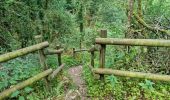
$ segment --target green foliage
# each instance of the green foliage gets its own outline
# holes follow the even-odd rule
[[[146,99],[150,98],[154,100],[155,99],[162,99],[160,100],[166,99],[164,98],[170,99],[170,96],[166,96],[170,93],[168,93],[169,89],[169,83],[165,83],[159,82],[154,83],[148,80],[145,80],[143,83],[143,80],[138,79],[128,78],[116,77],[112,75],[110,76],[106,76],[105,79],[106,79],[104,84],[103,81],[96,79],[96,76],[94,77],[91,72],[91,71],[88,66],[88,64],[83,67],[83,74],[84,78],[86,81],[88,93],[91,98],[97,98],[104,99],[106,98],[110,99],[114,99],[118,100],[123,99],[133,100],[145,98]]]
[[[153,85],[154,83],[148,80],[145,80],[145,83],[139,83],[140,86],[144,89],[152,91],[154,90]]]
[[[23,90],[27,93],[31,93],[29,92],[33,91],[33,88],[27,87]]]
[[[22,0],[18,1],[12,0],[8,0],[6,1],[2,1],[0,4],[1,4],[0,11],[0,19],[1,17],[0,25],[1,23],[0,30],[0,40],[1,42],[0,47],[6,48],[6,49],[10,50],[22,47],[22,48],[34,43],[33,37],[37,34],[41,34],[43,35],[45,40],[49,40],[51,42],[63,42],[67,43],[66,39],[71,36],[71,34],[75,33],[75,27],[76,27],[74,15],[66,11],[67,2],[64,0],[60,0],[56,1],[56,0],[47,1],[43,0],[44,1],[34,0],[30,0],[24,1]],[[58,38],[57,40],[55,39]]]
[[[71,56],[64,55],[62,58],[63,62],[64,63],[68,66],[67,67],[75,66],[80,64],[80,61],[78,61]]]
[[[12,93],[11,98],[17,97],[20,93],[20,91],[16,91]]]
[[[20,95],[19,100],[25,100],[25,99],[22,95],[21,97]]]
[[[48,56],[47,57],[47,65],[51,67],[49,68],[56,68],[58,65],[58,59],[57,55],[50,55]]]
[[[38,73],[39,71],[40,73],[40,67],[36,67],[38,66],[38,61],[37,59],[39,58],[35,58],[33,55],[29,55],[27,56],[22,58],[18,58],[8,62],[9,63],[6,63],[2,64],[3,68],[2,70],[4,71],[0,71],[0,78],[2,81],[0,83],[0,89],[1,91],[12,85],[17,84],[19,82],[23,81],[23,80],[28,78]]]
[[[85,65],[83,68],[83,74],[85,81],[86,79],[88,93],[90,97],[91,96],[93,98],[101,98],[108,97],[106,96],[110,94],[112,90],[112,86],[109,84],[105,84],[101,82],[101,81],[96,79],[93,77],[91,72],[89,68],[88,69],[88,65]]]
[[[28,96],[33,90],[33,88],[29,87],[27,87],[23,90],[18,91],[18,90],[12,93],[10,97],[11,98],[18,98],[18,100],[26,100],[24,99],[28,98]]]
[[[48,40],[53,45],[60,44],[67,49],[79,47],[81,41],[83,48],[89,48],[94,43],[94,39],[99,36],[97,30],[104,28],[108,30],[108,37],[112,37],[121,38],[125,36],[125,32],[131,35],[131,38],[156,38],[167,39],[170,37],[158,32],[145,29],[145,27],[139,25],[136,22],[135,18],[132,18],[133,22],[131,27],[134,29],[132,33],[126,30],[130,27],[127,27],[128,19],[127,13],[128,11],[128,0],[57,0],[5,0],[0,2],[0,42],[0,54],[20,48],[22,48],[34,44],[34,40],[33,37],[38,34],[43,34],[44,40]],[[113,76],[106,76],[105,83],[95,79],[87,65],[84,66],[84,78],[87,83],[88,93],[91,97],[98,98],[122,100],[123,99],[133,100],[140,99],[169,99],[170,90],[169,83],[155,82],[154,83],[148,80],[143,81],[143,80],[117,77]],[[130,47],[127,51],[127,47],[121,46],[107,46],[106,55],[106,67],[111,68],[125,70],[169,74],[169,49],[165,48],[141,47]],[[0,92],[40,72],[42,68],[38,67],[38,56],[29,55],[25,57],[16,59],[3,64],[0,73]],[[170,29],[169,24],[170,20],[168,17],[170,14],[169,10],[170,4],[170,0],[142,0],[142,8],[143,18],[147,24],[153,27],[163,29]],[[36,83],[31,86],[19,91],[14,92],[11,96],[11,99],[17,99],[22,100],[26,99],[33,100],[42,100],[48,96],[59,95],[63,94],[62,83],[55,79],[52,83],[53,89],[51,94],[47,93],[44,88],[44,82],[41,81]],[[62,62],[66,64],[68,68],[75,65],[86,64],[90,61],[90,54],[82,52],[84,53],[77,53],[75,58],[67,54],[62,57]],[[57,64],[57,56],[47,56],[47,63],[50,68],[56,68]],[[99,56],[97,53],[95,61],[95,67],[99,67]],[[137,5],[138,1],[135,0],[134,8],[133,12],[137,12]],[[83,23],[83,32],[80,32],[80,23]]]
[[[113,89],[115,86],[117,82],[118,84],[117,78],[114,76],[112,75],[107,77],[107,82],[111,82],[110,83]]]

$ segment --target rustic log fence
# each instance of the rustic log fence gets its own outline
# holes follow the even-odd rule
[[[77,49],[73,48],[73,57],[75,58],[76,53],[85,52],[89,52],[91,55],[91,59],[90,68],[94,67],[94,66],[95,52],[100,50],[100,46],[98,45],[91,45],[93,46],[89,49]]]
[[[81,52],[89,52],[91,55],[91,61],[90,66],[89,66],[92,71],[93,75],[97,74],[100,75],[100,79],[103,80],[104,80],[104,75],[111,74],[118,76],[128,77],[135,78],[143,78],[153,80],[163,81],[167,81],[170,82],[170,75],[161,75],[149,73],[134,72],[128,71],[115,70],[111,69],[105,68],[106,45],[119,45],[138,46],[147,46],[166,47],[170,47],[170,40],[149,39],[129,39],[111,38],[107,38],[107,30],[101,30],[100,35],[101,38],[96,38],[95,41],[95,45],[94,45],[89,49],[77,49],[73,48],[73,57],[75,57],[76,53]],[[54,79],[58,74],[60,72],[61,72],[65,65],[66,64],[62,64],[61,57],[62,52],[63,54],[64,49],[61,49],[59,45],[55,48],[57,49],[44,49],[46,48],[50,45],[49,44],[48,42],[42,42],[43,40],[41,35],[37,35],[39,36],[35,36],[36,42],[38,44],[18,50],[8,53],[1,55],[0,56],[0,63],[2,63],[18,57],[20,57],[33,52],[38,51],[39,55],[40,64],[44,71],[10,88],[0,93],[0,100],[5,98],[11,95],[11,93],[15,92],[15,91],[23,88],[43,78],[45,78],[46,89],[49,90],[50,90],[50,80]],[[48,67],[47,63],[46,62],[46,56],[49,55],[54,55],[52,54],[57,54],[58,59],[58,63],[59,67],[54,70]],[[95,54],[96,50],[100,52],[99,64],[99,68],[94,68],[94,64]]]
[[[31,46],[18,50],[8,53],[1,55],[0,56],[0,63],[6,62],[10,60],[14,59],[18,57],[20,57],[33,52],[38,51],[39,55],[40,64],[44,71],[24,81],[15,85],[8,89],[0,93],[0,100],[8,97],[14,92],[34,83],[35,82],[43,78],[45,78],[46,89],[49,91],[50,91],[50,84],[49,86],[50,80],[54,79],[58,74],[64,68],[65,64],[62,64],[61,59],[61,54],[62,54],[64,50],[59,47],[57,47],[57,50],[51,49],[45,50],[45,48],[49,46],[49,43],[47,42],[42,42],[42,36],[40,35],[36,36],[35,37],[37,44],[32,46]],[[53,54],[57,54],[58,56],[58,62],[59,67],[53,70],[54,69],[48,68],[48,67],[46,63],[46,55],[51,55]]]
[[[18,57],[23,56],[32,52],[39,50],[43,48],[45,48],[49,46],[49,43],[47,42],[43,42],[41,43],[28,47],[18,50],[17,50],[13,52],[8,53],[0,55],[0,63],[5,62]]]
[[[96,44],[101,45],[100,53],[99,68],[93,68],[92,70],[95,74],[99,74],[101,80],[104,80],[104,74],[112,74],[118,76],[128,77],[135,78],[141,78],[153,80],[164,81],[169,81],[170,83],[170,75],[162,75],[149,73],[133,72],[129,71],[125,71],[109,69],[105,68],[105,57],[106,49],[106,45],[120,45],[137,46],[147,46],[164,47],[170,47],[170,40],[151,39],[129,39],[113,38],[106,38],[107,36],[107,31],[105,30],[101,30],[101,38],[96,38],[95,41]]]

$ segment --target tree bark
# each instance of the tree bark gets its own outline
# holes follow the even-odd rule
[[[134,0],[129,0],[128,15],[128,26],[130,29],[132,20],[133,12],[134,4]],[[127,32],[127,34],[128,34],[128,33]]]
[[[79,25],[81,35],[80,44],[80,50],[82,47],[82,43],[84,36],[84,32],[83,34],[84,30],[84,25],[83,20],[84,22],[83,17],[83,5],[81,1],[81,4],[79,12],[79,21],[80,27]]]
[[[139,17],[143,18],[142,17],[142,0],[138,0],[138,8],[137,10]],[[133,15],[133,12],[132,13]]]

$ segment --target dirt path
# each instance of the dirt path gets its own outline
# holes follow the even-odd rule
[[[78,88],[79,93],[80,91],[81,96],[81,100],[88,100],[87,95],[87,91],[85,82],[82,77],[82,73],[83,67],[81,66],[75,66],[77,67],[73,67],[68,70],[68,73],[72,79],[74,83]]]

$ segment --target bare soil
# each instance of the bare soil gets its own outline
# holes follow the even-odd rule
[[[82,77],[82,74],[83,68],[80,64],[80,66],[73,67],[69,69],[68,68],[68,73],[72,79],[74,84],[78,87],[78,90],[81,95],[81,100],[89,100],[87,96],[87,90],[85,82]]]

